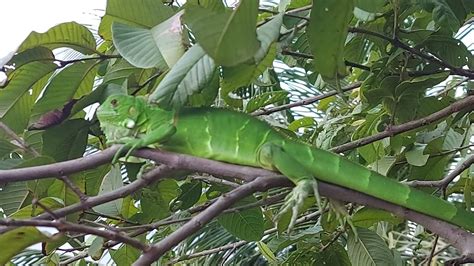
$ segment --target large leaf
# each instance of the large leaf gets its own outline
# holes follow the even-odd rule
[[[414,2],[416,2],[424,9],[432,13],[432,17],[434,22],[439,26],[452,32],[457,32],[462,25],[462,21],[460,22],[456,16],[456,15],[449,5],[446,0],[418,0]],[[463,5],[459,1],[455,1],[457,5]]]
[[[103,179],[98,196],[99,195],[106,194],[122,187],[123,185],[121,173],[119,166],[113,166],[107,175]],[[94,207],[93,206],[93,210],[100,213],[108,215],[118,216],[121,212],[123,200],[124,199],[120,198]]]
[[[181,22],[180,20],[182,13],[181,11],[174,16],[150,29],[139,28],[120,23],[114,23],[112,26],[113,38],[114,44],[122,56],[133,65],[137,67],[146,68],[157,67],[161,69],[166,69],[174,65],[184,52],[184,48]]]
[[[0,118],[4,116],[15,104],[32,86],[44,77],[56,69],[57,66],[51,62],[32,62],[21,67],[14,71],[6,88],[1,90],[0,99]]]
[[[347,244],[347,248],[349,257],[353,265],[358,265],[375,266],[382,265],[387,266],[394,265],[394,258],[390,250],[387,246],[383,239],[374,232],[370,230],[363,228],[357,228],[357,232],[358,238],[354,237],[354,234],[350,234]]]
[[[40,115],[52,110],[62,108],[65,104],[65,103],[73,98],[78,98],[89,93],[92,89],[97,70],[98,61],[92,60],[84,62],[80,62],[73,64],[60,72],[52,78],[50,82],[47,86],[42,97],[34,106],[32,117],[30,121],[34,121],[39,118]]]
[[[195,180],[193,181],[184,183],[184,184],[180,186],[181,194],[176,198],[176,202],[180,202],[179,207],[181,210],[185,210],[191,207],[196,203],[197,203],[201,196],[202,190],[202,184],[199,180]]]
[[[110,250],[110,254],[113,260],[116,264],[118,266],[125,266],[132,265],[139,257],[141,253],[138,249],[135,248],[128,245],[124,245],[117,250]]]
[[[66,47],[74,49],[84,54],[91,54],[96,53],[96,42],[91,32],[83,25],[73,22],[67,22],[55,26],[48,30],[47,32],[43,33],[32,32],[25,40],[19,48],[18,51],[22,51],[39,46],[43,46],[52,49],[63,47]]]
[[[19,253],[19,252],[32,245],[43,241],[48,240],[48,237],[42,233],[35,227],[21,227],[9,231],[0,235],[0,264],[5,265],[11,258]]]
[[[169,6],[165,5],[160,1],[150,0],[136,0],[132,1],[126,0],[107,0],[106,14],[102,19],[99,29],[99,33],[101,37],[107,40],[112,40],[111,26],[114,22],[146,28],[150,28],[162,22],[171,17],[174,13],[173,9]]]
[[[40,214],[45,212],[44,208],[37,205],[32,205],[30,204],[9,215],[9,218],[18,219],[25,219],[33,217],[35,217]],[[49,210],[53,210],[64,207],[64,202],[61,200],[57,198],[53,197],[45,197],[47,198],[43,198],[38,201],[41,205],[49,209]]]
[[[43,154],[50,156],[57,161],[61,161],[73,159],[83,156],[87,142],[89,127],[89,122],[82,119],[75,119],[73,120],[67,121],[63,124],[46,130],[43,134]],[[58,147],[62,147],[59,150]]]
[[[54,60],[54,56],[51,50],[45,47],[41,46],[37,47],[35,47],[18,53],[12,57],[12,59],[6,64],[9,65],[14,65],[16,70],[22,66],[35,61],[48,61],[48,60],[52,62]]]
[[[252,64],[248,64],[244,63],[236,66],[223,68],[223,76],[222,87],[221,91],[222,97],[226,103],[234,107],[242,107],[242,100],[233,98],[229,94],[234,90],[248,85],[254,80],[262,74],[267,68],[271,67],[275,58],[276,54],[276,45],[272,45],[269,50],[266,56],[260,62]]]
[[[216,71],[216,67],[212,58],[205,54],[205,53],[199,45],[195,45],[190,49],[189,49],[164,78],[149,98],[149,102],[157,102],[165,106],[174,106],[178,107],[185,104],[189,96],[204,89],[205,87],[210,86],[210,84]]]
[[[28,181],[32,183],[24,182],[11,182],[6,184],[1,188],[0,195],[0,206],[5,214],[8,215],[12,214],[26,204],[28,203],[24,201],[27,199],[30,193],[35,193],[35,189],[29,185],[38,181]],[[0,169],[22,168],[40,165],[44,165],[53,162],[52,158],[44,156],[40,156],[27,160],[3,160],[3,165],[1,165]]]
[[[422,45],[427,48],[429,52],[434,54],[442,60],[447,63],[455,67],[462,67],[467,65],[472,68],[474,65],[474,57],[471,52],[462,41],[449,36],[435,34],[430,36],[424,41]]]
[[[307,30],[308,39],[312,53],[314,57],[314,61],[315,71],[319,73],[324,79],[333,80],[346,75],[345,65],[343,56],[344,54],[344,46],[347,34],[349,23],[351,19],[354,6],[353,0],[343,0],[339,1],[327,0],[314,0],[311,11],[310,21]]]
[[[194,3],[188,3],[185,8],[185,21],[204,50],[219,64],[225,66],[233,66],[251,59],[257,51],[260,45],[257,38],[256,29],[258,1],[247,1],[243,0],[234,10],[223,10],[219,8],[203,7]]]
[[[161,181],[153,187],[143,189],[140,201],[141,207],[145,220],[148,221],[156,219],[161,219],[168,216],[170,212],[170,202],[174,199],[180,194],[179,187],[176,181],[172,179],[166,179]]]
[[[254,207],[225,214],[219,216],[218,221],[225,229],[235,236],[243,240],[250,241],[259,241],[263,237],[264,227],[264,221],[262,212],[259,207]],[[256,202],[252,197],[248,197],[248,198],[241,200],[238,205],[234,205],[234,207],[251,203]]]

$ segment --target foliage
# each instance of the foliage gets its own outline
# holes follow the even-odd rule
[[[220,0],[189,0],[182,6],[175,1],[142,0],[138,1],[108,0],[106,11],[97,30],[73,22],[62,23],[43,33],[32,32],[19,47],[16,53],[2,69],[8,78],[0,90],[0,171],[58,163],[97,153],[107,146],[94,114],[96,106],[110,94],[121,93],[148,97],[149,103],[169,108],[212,106],[232,109],[257,115],[290,137],[326,150],[336,149],[349,159],[397,180],[435,181],[447,176],[450,170],[468,159],[472,151],[472,108],[457,110],[441,117],[431,124],[424,123],[409,131],[402,131],[343,150],[340,145],[366,138],[419,119],[426,118],[472,93],[474,78],[474,55],[459,37],[474,14],[474,3],[469,0],[404,0],[396,1],[376,0],[302,0],[260,1],[242,0],[236,6],[228,7]],[[428,231],[385,211],[372,209],[354,204],[346,204],[356,229],[335,220],[320,218],[313,203],[302,216],[310,218],[299,223],[292,233],[278,232],[273,223],[286,190],[272,189],[246,198],[232,206],[232,212],[223,214],[165,254],[160,262],[260,264],[399,265],[408,263],[419,264],[429,256],[435,236]],[[149,244],[158,242],[179,229],[179,225],[240,183],[235,179],[180,172],[147,187],[62,215],[70,223],[96,228],[115,229],[127,235],[133,229],[146,228],[129,239]],[[87,203],[86,198],[106,196],[140,181],[143,161],[131,160],[119,166],[100,165],[73,174],[25,181],[0,181],[0,207],[5,223],[20,219],[31,221],[37,215]],[[2,228],[0,262],[41,261],[48,265],[60,261],[76,261],[76,265],[86,264],[83,258],[97,262],[109,256],[117,265],[131,265],[142,253],[133,241],[111,245],[111,238],[63,228],[54,234],[31,226],[24,226],[8,231]],[[441,188],[462,207],[471,207],[473,168],[466,165],[456,180]],[[440,239],[437,243],[444,251],[429,259],[443,262],[457,257],[459,252]],[[54,53],[59,48],[77,52],[76,58],[67,60]],[[44,252],[24,251],[29,245],[42,242]],[[426,190],[440,196],[440,191]],[[327,218],[335,215],[326,213],[322,217]],[[96,30],[101,37],[94,39]]]

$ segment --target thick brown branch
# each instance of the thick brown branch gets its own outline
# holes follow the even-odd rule
[[[347,151],[355,148],[360,147],[379,140],[405,132],[430,124],[446,117],[461,110],[470,111],[474,109],[474,96],[470,96],[458,101],[443,109],[428,116],[402,124],[389,127],[386,130],[374,135],[347,143],[336,147],[330,150],[336,153]]]
[[[148,250],[149,246],[133,238],[127,236],[120,232],[109,230],[103,230],[92,227],[68,222],[60,220],[51,221],[45,220],[24,220],[4,219],[0,219],[0,225],[9,227],[32,226],[39,226],[56,228],[59,232],[72,232],[88,234],[99,236],[109,240],[113,240],[122,242],[141,250],[144,251]]]
[[[72,160],[46,165],[24,168],[5,170],[0,170],[0,183],[9,182],[13,182],[33,180],[38,179],[52,177],[59,177],[88,169],[91,169],[109,162],[116,152],[117,152],[119,147],[115,146],[88,156]]]
[[[192,234],[198,231],[210,221],[239,200],[255,192],[268,190],[269,188],[281,186],[286,186],[291,184],[289,180],[285,178],[273,178],[262,177],[243,185],[223,195],[213,204],[202,212],[195,216],[187,223],[161,241],[154,245],[139,258],[135,263],[135,265],[149,265],[161,257],[165,253]]]

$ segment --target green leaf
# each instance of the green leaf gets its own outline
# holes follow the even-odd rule
[[[35,105],[32,112],[32,117],[29,121],[33,122],[43,114],[54,109],[62,109],[65,104],[66,103],[73,98],[78,98],[89,93],[92,89],[97,70],[97,65],[99,61],[93,60],[75,63],[64,69],[54,76],[50,81],[46,88],[42,97]]]
[[[428,159],[427,163],[423,166],[417,167],[414,166],[411,173],[410,180],[437,180],[441,179],[444,175],[444,171],[449,161],[450,156],[439,156],[433,157]]]
[[[10,215],[9,214],[9,218],[18,219],[25,219],[33,217],[35,217],[45,212],[45,210],[37,205],[28,205],[24,207],[15,212]],[[39,200],[40,205],[41,204],[50,210],[56,210],[56,209],[64,207],[64,203],[61,199],[53,197],[47,197]]]
[[[12,109],[15,104],[20,100],[22,95],[26,94],[31,87],[36,83],[56,69],[56,64],[49,62],[34,62],[25,65],[15,70],[11,76],[8,84],[2,91],[0,99],[0,118],[4,117],[7,112]]]
[[[370,208],[364,207],[356,212],[352,217],[352,221],[355,226],[361,227],[368,228],[377,223],[381,221],[385,221],[395,225],[403,222],[403,219],[399,218],[391,213],[384,210]]]
[[[63,201],[65,206],[73,205],[74,204],[80,202],[79,196],[73,191],[61,180],[55,180],[51,185],[48,190],[48,195],[59,198]],[[85,182],[81,176],[72,175],[68,177],[77,188],[83,192],[84,192]],[[79,218],[79,213],[74,213],[66,216],[67,220],[72,222],[76,222]]]
[[[441,35],[430,35],[422,44],[429,52],[435,55],[447,63],[455,67],[472,66],[474,58],[471,52],[462,41],[449,36]]]
[[[263,73],[267,68],[271,67],[275,58],[276,54],[276,46],[275,44],[270,47],[266,56],[259,62],[255,64],[246,64],[246,63],[231,67],[223,67],[223,77],[221,93],[222,97],[226,103],[234,107],[242,107],[242,100],[230,97],[229,93],[240,87],[247,86],[255,79]]]
[[[44,33],[32,32],[30,34],[21,45],[18,50],[20,52],[34,47],[43,46],[51,49],[65,47],[74,49],[84,54],[91,54],[96,53],[96,42],[91,32],[83,25],[73,22],[67,22],[54,26]]]
[[[395,156],[384,156],[384,157],[376,161],[373,164],[372,163],[370,168],[374,171],[375,171],[385,176],[386,176],[388,172],[395,163],[397,159]]]
[[[45,47],[39,46],[40,47],[36,47],[29,49],[28,49],[13,56],[11,60],[6,64],[9,65],[14,65],[16,70],[22,66],[35,61],[49,61],[53,62],[54,58],[54,56],[51,50]]]
[[[421,166],[425,165],[429,157],[429,154],[424,154],[425,146],[422,146],[418,145],[409,151],[405,153],[405,157],[406,157],[408,163],[415,166]]]
[[[352,265],[366,265],[368,266],[385,265],[387,266],[394,265],[394,259],[392,254],[386,243],[385,243],[381,237],[374,232],[367,229],[361,228],[357,228],[358,238],[354,237],[354,234],[350,234],[347,244],[347,248],[349,257]]]
[[[24,205],[26,200],[30,193],[30,192],[35,193],[35,189],[30,187],[30,182],[36,183],[38,181],[30,181],[28,182],[11,182],[1,186],[0,201],[0,206],[6,215],[10,215],[16,211]],[[25,161],[21,160],[16,160],[12,161],[6,160],[0,161],[4,163],[9,163],[8,167],[5,165],[0,169],[23,168],[51,163],[54,161],[49,157],[44,156],[40,156]]]
[[[273,238],[271,240],[268,244],[269,248],[274,252],[277,253],[282,250],[293,244],[305,239],[317,238],[323,229],[319,224],[318,224],[294,234],[287,235],[283,234],[280,234]]]
[[[257,241],[257,246],[260,252],[265,258],[270,265],[273,265],[278,263],[278,261],[275,255],[265,243],[261,241]]]
[[[371,13],[381,12],[387,1],[385,0],[355,0],[355,5],[356,7]]]
[[[314,254],[314,261],[313,265],[328,265],[347,266],[354,265],[356,264],[351,264],[351,262],[348,256],[347,252],[343,246],[336,242],[337,243],[332,243],[328,248],[321,252],[318,252]]]
[[[12,182],[7,184],[1,188],[0,199],[0,206],[5,214],[8,216],[18,210],[28,195],[28,189],[25,182]]]
[[[121,174],[120,167],[114,164],[109,172],[104,178],[101,185],[100,190],[98,195],[102,195],[111,192],[120,188],[123,186],[122,178]],[[94,207],[93,206],[93,210],[99,213],[114,216],[118,216],[121,212],[123,200],[124,199],[120,198]]]
[[[179,12],[174,16],[150,29],[146,29],[134,27],[119,23],[113,23],[112,28],[113,38],[114,44],[121,55],[129,62],[136,67],[145,68],[157,67],[163,70],[174,65],[184,53],[183,35],[180,18],[183,12]]]
[[[259,207],[250,208],[241,210],[234,212],[221,215],[218,219],[219,224],[221,225],[229,232],[233,235],[243,240],[250,241],[259,241],[263,237],[264,227],[264,221],[262,212]],[[248,197],[238,202],[238,205],[234,205],[234,207],[256,202],[253,197]]]
[[[58,126],[50,128],[43,133],[43,154],[53,158],[58,162],[78,158],[83,156],[86,147],[89,128],[89,122],[82,119],[76,119],[72,120],[69,120]],[[62,147],[59,150],[58,147]]]
[[[203,7],[189,2],[185,7],[185,11],[184,20],[203,49],[214,59],[217,64],[225,66],[233,66],[246,61],[252,58],[258,50],[260,45],[257,39],[256,30],[258,1],[241,1],[239,5],[232,11],[227,9],[223,11]]]
[[[150,28],[164,21],[174,15],[174,11],[170,6],[164,5],[161,1],[149,0],[137,0],[133,1],[125,0],[107,0],[107,5],[106,12],[99,26],[99,35],[106,40],[112,40],[111,25],[115,22],[145,28]]]
[[[352,0],[332,1],[334,0],[314,0],[312,6],[310,20],[307,31],[308,39],[312,53],[314,57],[314,61],[315,71],[319,73],[324,79],[333,80],[346,75],[345,65],[343,56],[344,54],[344,46],[347,34],[349,23],[352,17],[352,13],[354,8]]]
[[[137,249],[128,245],[123,245],[117,250],[110,250],[110,254],[113,260],[116,264],[118,266],[126,266],[131,265],[138,259],[141,254],[141,252]]]
[[[282,102],[287,99],[288,99],[288,92],[284,91],[273,91],[271,92],[267,92],[263,93],[251,98],[245,107],[245,112],[250,113],[255,111],[268,105],[280,102]]]
[[[315,125],[315,123],[314,118],[310,117],[303,117],[305,118],[301,118],[294,121],[288,125],[288,129],[296,132],[299,128],[306,127],[310,127]]]
[[[168,107],[172,106],[177,107],[183,106],[187,101],[189,96],[201,91],[208,86],[209,86],[217,70],[212,58],[205,54],[204,50],[198,45],[195,45],[187,51],[166,75],[155,90],[149,97],[149,102],[156,102],[161,105]]]
[[[5,232],[7,233],[0,234],[0,250],[3,252],[0,252],[0,264],[5,265],[11,258],[19,253],[26,248],[34,244],[44,241],[48,240],[48,237],[42,233],[35,227],[21,227]]]
[[[125,79],[134,74],[135,74],[139,73],[142,69],[136,67],[130,64],[127,60],[122,59],[118,59],[116,63],[110,66],[109,67],[103,79],[103,83],[109,83],[122,84]]]
[[[164,218],[168,216],[170,212],[170,202],[174,199],[180,194],[179,187],[176,181],[172,179],[166,179],[159,182],[155,187],[143,189],[141,194],[140,203],[142,211],[147,220],[147,221]]]
[[[185,183],[180,186],[181,193],[176,200],[176,202],[180,202],[180,207],[179,209],[183,210],[187,209],[191,207],[196,203],[197,203],[201,196],[202,190],[202,183],[199,181],[193,180],[195,181],[187,182]]]
[[[4,156],[9,154],[14,150],[18,148],[19,147],[13,144],[9,141],[2,139],[0,139],[0,158],[4,157]]]
[[[96,236],[93,236],[93,239],[88,249],[87,250],[87,254],[94,260],[99,260],[102,256],[104,251],[103,246],[104,242],[104,238]]]
[[[452,32],[457,32],[461,26],[462,22],[458,20],[458,19],[453,11],[450,7],[445,0],[417,0],[416,2],[424,9],[432,13],[432,17],[434,22],[439,26]],[[455,3],[460,5],[462,3]]]

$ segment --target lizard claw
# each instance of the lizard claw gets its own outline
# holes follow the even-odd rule
[[[291,218],[288,227],[288,232],[290,232],[295,225],[299,213],[304,203],[304,200],[308,197],[309,193],[313,192],[317,192],[317,183],[316,179],[305,179],[298,182],[294,189],[288,194],[282,207],[276,217],[277,221],[285,214],[291,211]],[[317,199],[319,199],[320,199],[319,194],[315,194]],[[318,205],[320,205],[320,201],[318,200]]]

